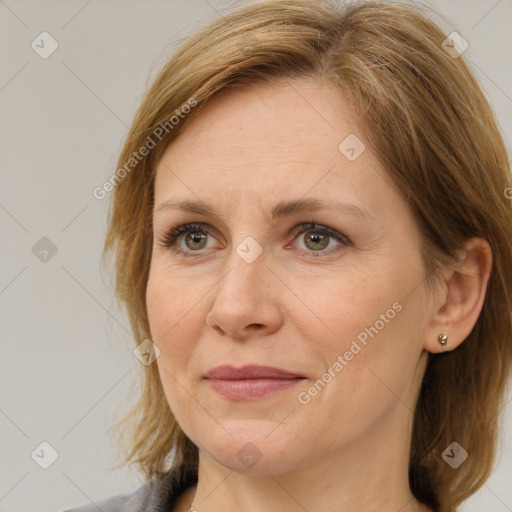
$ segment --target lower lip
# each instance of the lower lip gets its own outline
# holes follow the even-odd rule
[[[258,399],[290,388],[303,381],[303,378],[286,379],[264,378],[256,379],[238,379],[234,380],[216,379],[207,379],[211,387],[218,393],[228,398],[242,400]]]

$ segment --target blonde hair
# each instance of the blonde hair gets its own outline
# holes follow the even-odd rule
[[[430,356],[415,412],[410,459],[410,487],[416,498],[438,511],[452,511],[483,484],[492,470],[498,429],[498,419],[512,360],[512,201],[504,196],[511,179],[505,146],[492,111],[463,57],[455,58],[443,48],[444,33],[419,10],[396,3],[368,1],[353,3],[340,7],[323,0],[285,0],[252,4],[238,9],[213,22],[192,35],[164,66],[145,96],[137,112],[119,158],[103,257],[115,251],[116,298],[126,307],[136,343],[151,337],[145,299],[151,257],[153,192],[156,167],[166,147],[183,131],[209,98],[231,86],[281,79],[322,78],[337,86],[356,110],[362,132],[411,208],[422,239],[421,250],[430,283],[435,281],[436,269],[450,262],[469,237],[485,237],[493,251],[493,265],[483,309],[473,330],[461,346],[443,357]],[[159,476],[182,463],[197,464],[198,449],[182,432],[167,403],[155,364],[144,367],[142,394],[132,410],[117,424],[129,445],[123,463],[134,462],[147,478]],[[455,471],[440,457],[443,450],[456,440],[471,456]]]

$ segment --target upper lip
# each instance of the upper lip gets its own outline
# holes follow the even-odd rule
[[[275,367],[254,365],[248,365],[238,368],[228,365],[221,365],[209,370],[204,378],[233,380],[242,379],[268,378],[283,379],[303,378],[303,375],[298,374]]]

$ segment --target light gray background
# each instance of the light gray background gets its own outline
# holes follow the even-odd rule
[[[133,346],[126,317],[114,307],[111,278],[100,271],[100,255],[105,231],[107,202],[94,199],[92,191],[114,173],[117,157],[131,119],[147,85],[183,38],[206,21],[218,17],[224,4],[220,0],[160,1],[95,0],[45,1],[0,0],[0,44],[1,172],[0,216],[3,252],[0,279],[1,328],[0,391],[0,511],[56,511],[138,488],[143,480],[132,470],[109,471],[116,452],[105,432],[112,419],[127,406],[136,392],[140,364],[132,354]],[[455,29],[470,43],[466,53],[498,117],[509,148],[512,135],[512,97],[510,60],[512,0],[430,1],[453,25],[437,20],[447,34]],[[483,489],[463,507],[463,511],[512,512],[512,402],[508,402],[502,438],[502,453],[495,471]],[[31,48],[31,42],[43,31],[48,31],[60,46],[46,61]],[[47,469],[40,468],[30,456],[43,440],[48,442],[58,451],[58,459]],[[31,251],[40,238],[47,237],[56,245],[58,252],[44,264]]]

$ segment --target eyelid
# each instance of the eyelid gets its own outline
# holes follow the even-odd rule
[[[337,240],[347,245],[352,245],[351,240],[345,235],[334,229],[324,225],[312,221],[309,223],[301,223],[291,230],[293,234],[300,234],[304,232],[312,231],[316,231],[328,234]]]
[[[165,248],[169,249],[176,253],[186,256],[191,256],[195,253],[201,255],[202,250],[195,251],[189,250],[185,251],[175,245],[176,241],[181,235],[196,231],[213,236],[216,230],[208,224],[204,222],[193,222],[174,225],[164,232],[164,234],[158,236],[159,243]],[[351,240],[345,235],[334,229],[322,224],[318,224],[313,220],[308,223],[300,223],[291,230],[291,233],[294,237],[291,243],[295,241],[298,235],[311,231],[315,231],[327,234],[339,242],[341,246],[347,247],[352,246]],[[321,255],[330,255],[338,251],[340,246],[322,251],[307,251],[299,250],[299,253],[308,257],[317,257]]]
[[[188,253],[199,252],[201,251],[184,251],[174,245],[176,241],[181,235],[196,231],[197,232],[201,232],[208,235],[212,235],[214,229],[206,223],[200,222],[193,222],[191,223],[185,223],[172,226],[162,234],[158,236],[159,244],[166,248],[174,251],[174,252],[183,254]]]

